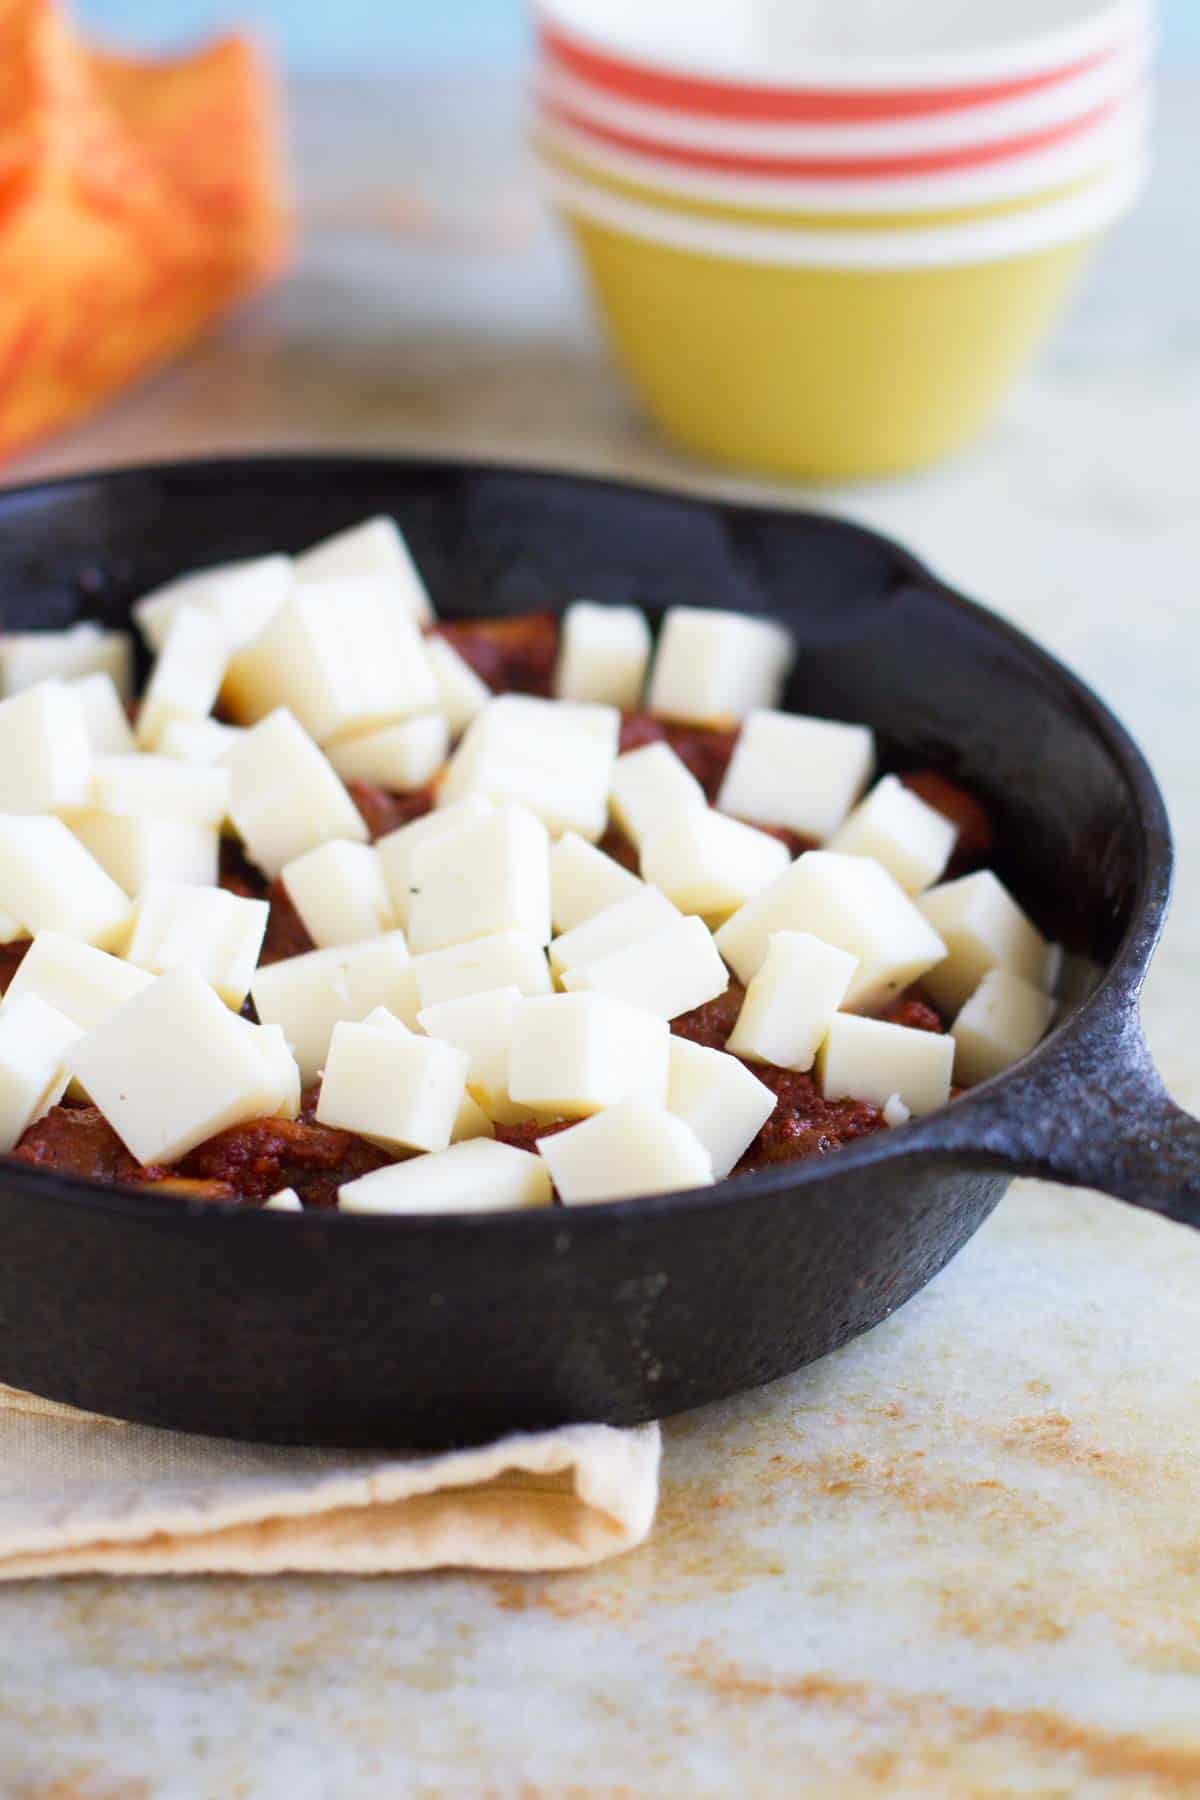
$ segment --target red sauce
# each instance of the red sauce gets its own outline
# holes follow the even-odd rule
[[[494,692],[514,691],[550,696],[558,651],[559,627],[555,614],[536,612],[492,619],[476,619],[440,622],[434,632],[446,639]]]
[[[620,740],[621,753],[657,742],[665,742],[672,748],[701,784],[710,802],[715,800],[732,754],[739,733],[735,727],[708,727],[661,719],[642,713],[631,713],[623,719]]]
[[[899,776],[902,783],[956,826],[959,835],[947,873],[951,878],[986,864],[995,849],[995,829],[988,809],[977,797],[959,783],[935,770],[923,770]]]
[[[350,780],[347,788],[367,826],[371,839],[375,840],[431,811],[434,804],[434,790],[432,786],[401,793],[394,793],[370,783]]]
[[[340,1184],[377,1169],[396,1159],[354,1134],[302,1120],[266,1119],[231,1128],[196,1148],[179,1165],[183,1175],[230,1184],[243,1199],[263,1201],[282,1188],[294,1187],[307,1207],[334,1208]]]
[[[31,939],[19,939],[0,947],[0,992],[6,992],[30,945]]]

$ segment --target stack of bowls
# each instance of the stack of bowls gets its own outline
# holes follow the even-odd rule
[[[648,411],[675,442],[710,459],[811,479],[898,472],[941,457],[979,430],[1052,329],[1095,245],[1134,202],[1145,168],[1152,24],[1145,0],[759,0],[539,0],[536,143],[546,187],[573,234],[618,355]]]

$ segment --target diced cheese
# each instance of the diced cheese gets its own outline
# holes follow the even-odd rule
[[[635,892],[615,902],[571,930],[554,939],[549,947],[552,971],[560,978],[568,971],[595,961],[615,951],[640,941],[680,919],[678,909],[657,889],[640,882]]]
[[[663,1107],[632,1098],[611,1107],[576,1126],[538,1140],[538,1148],[549,1169],[560,1198],[567,1205],[609,1201],[711,1185],[714,1179],[711,1155],[689,1125]]]
[[[284,865],[280,878],[310,938],[318,948],[376,938],[390,929],[395,923],[390,897],[377,853],[372,846],[332,839]]]
[[[504,805],[492,814],[452,834],[428,841],[415,852],[412,864],[408,918],[409,943],[415,953],[423,953],[509,930],[527,932],[544,944],[550,940],[549,840],[545,827],[535,815],[520,805]]]
[[[551,1179],[542,1158],[512,1146],[483,1139],[452,1146],[441,1152],[392,1165],[342,1185],[339,1191],[340,1209],[346,1212],[440,1214],[519,1210],[550,1205],[552,1197]]]
[[[473,720],[447,765],[438,793],[439,808],[478,793],[498,802],[509,801],[522,804],[538,816],[554,836],[571,829],[593,842],[603,834],[607,820],[607,799],[613,762],[610,745],[558,704],[525,696],[500,696]]]
[[[698,917],[681,918],[650,936],[566,972],[562,985],[570,991],[593,991],[607,994],[670,1020],[716,997],[727,988],[729,977],[709,930]]]
[[[941,876],[953,850],[958,831],[950,820],[923,801],[893,775],[883,777],[831,838],[829,848],[840,853],[870,857],[885,867],[907,894],[921,893]]]
[[[32,937],[47,929],[109,949],[125,940],[131,911],[129,898],[59,818],[48,816],[0,816],[0,908],[20,922]]]
[[[912,1115],[910,1110],[901,1099],[899,1093],[893,1093],[885,1104],[882,1110],[884,1119],[889,1128],[896,1129],[910,1120]]]
[[[295,559],[296,580],[303,583],[348,577],[369,577],[382,584],[397,611],[419,623],[430,623],[435,615],[429,595],[398,527],[392,517],[374,516],[320,541]]]
[[[469,1059],[467,1088],[489,1119],[510,1124],[528,1116],[528,1109],[512,1104],[509,1097],[509,1051],[514,1008],[522,999],[520,988],[514,985],[464,996],[419,1010],[418,1023],[427,1035],[452,1044],[465,1052]]]
[[[314,1081],[323,1065],[334,1025],[341,1020],[362,1021],[378,1005],[400,1016],[416,1010],[409,955],[403,932],[394,931],[372,941],[310,952],[256,969],[250,991],[260,1020],[280,1025],[299,1065],[303,1083]]]
[[[817,1057],[817,1078],[825,1099],[857,1099],[882,1108],[896,1095],[912,1114],[920,1115],[937,1109],[948,1102],[954,1058],[954,1044],[951,1037],[847,1013],[835,1014]]]
[[[466,1053],[449,1044],[408,1033],[381,1030],[367,1022],[342,1022],[333,1029],[316,1115],[319,1123],[358,1133],[392,1152],[446,1150],[465,1090],[468,1061]]]
[[[299,1068],[281,1028],[277,1025],[259,1025],[239,1017],[239,1022],[244,1025],[249,1038],[265,1066],[270,1086],[269,1102],[265,1112],[272,1117],[293,1120],[299,1116],[302,1100],[302,1088]]]
[[[638,1096],[659,1105],[666,1104],[669,1030],[664,1019],[601,994],[580,993],[519,1000],[512,1012],[508,1061],[508,1093],[513,1101],[545,1115],[586,1116],[623,1099]]]
[[[349,795],[326,758],[290,712],[281,708],[248,732],[223,757],[223,767],[233,779],[228,812],[251,860],[273,879],[286,864],[309,849],[334,838],[365,843],[368,829]]]
[[[402,791],[419,788],[430,782],[448,755],[450,734],[445,714],[428,713],[340,741],[329,748],[329,758],[337,773],[345,780],[357,780],[373,783],[391,791]]]
[[[602,702],[629,711],[638,707],[651,651],[651,637],[645,615],[636,607],[579,601],[568,606],[562,617],[559,655],[553,688],[558,698]]]
[[[867,859],[818,850],[801,855],[777,880],[745,904],[717,933],[717,946],[740,980],[748,984],[763,964],[772,932],[804,931],[858,958],[859,965],[843,1004],[866,1011],[885,1003],[937,964],[946,953],[941,938],[885,870]]]
[[[6,696],[54,678],[69,682],[98,673],[108,676],[122,697],[128,698],[133,692],[133,645],[128,632],[108,631],[91,622],[82,622],[63,630],[11,633],[0,636],[0,690]]]
[[[621,730],[621,712],[614,706],[590,701],[564,700],[555,702],[556,710],[562,718],[584,730],[603,748],[610,761],[614,761],[618,753]]]
[[[216,703],[230,658],[228,635],[220,621],[200,607],[182,605],[174,612],[161,652],[152,671],[138,711],[136,736],[139,746],[150,751],[159,747],[164,731],[173,720],[199,720],[207,717]]]
[[[135,898],[151,880],[181,881],[197,885],[213,885],[218,881],[220,836],[216,826],[158,818],[87,810],[71,814],[70,830],[126,893]]]
[[[132,615],[150,649],[156,654],[162,650],[174,615],[181,605],[197,606],[209,612],[224,628],[232,651],[255,638],[287,596],[293,582],[292,559],[278,553],[262,557],[216,566],[174,579],[145,596],[132,607]]]
[[[225,768],[187,765],[160,754],[100,756],[94,760],[88,805],[96,811],[164,819],[218,827],[231,807],[231,779]]]
[[[550,867],[552,922],[557,933],[567,933],[608,907],[635,894],[642,885],[637,877],[621,864],[573,832],[567,832],[551,846]]]
[[[78,691],[60,680],[47,680],[0,702],[0,812],[26,814],[50,813],[86,804],[92,761],[84,707]]]
[[[495,1134],[493,1122],[467,1090],[460,1104],[451,1133],[451,1144],[482,1138],[492,1138]]]
[[[1040,986],[1047,966],[1048,944],[992,870],[982,870],[930,890],[918,903],[923,916],[945,941],[948,954],[923,980],[931,998],[946,1014],[953,1014],[964,1004],[990,969],[1001,968]]]
[[[755,710],[745,719],[716,802],[723,811],[757,823],[782,825],[819,840],[827,839],[841,824],[870,779],[875,759],[874,735],[867,727],[769,710]]]
[[[69,1079],[67,1060],[72,1046],[84,1036],[76,1024],[36,994],[28,990],[7,1003],[0,1015],[0,1152],[11,1152],[26,1129],[61,1099]]]
[[[668,744],[657,742],[618,756],[612,771],[610,799],[613,815],[623,832],[639,848],[646,837],[673,824],[685,810],[706,808],[707,803],[704,788]]]
[[[188,719],[176,718],[166,726],[158,746],[159,752],[183,763],[206,765],[215,764],[246,735],[242,728],[231,726],[215,719]]]
[[[0,1014],[10,1011],[22,994],[34,994],[85,1032],[95,1029],[118,1007],[150,984],[152,977],[143,970],[115,956],[54,931],[42,931],[34,939],[10,983],[0,1007]]]
[[[661,889],[684,912],[721,920],[778,877],[792,861],[788,847],[773,836],[709,808],[687,808],[668,824],[659,824],[643,836],[641,847],[641,871],[645,880]]]
[[[961,1085],[975,1085],[1006,1069],[1032,1051],[1043,1037],[1054,1015],[1054,1002],[1041,988],[1003,968],[990,969],[958,1014],[950,1031],[955,1044],[954,1076]]]
[[[647,699],[648,710],[658,715],[704,723],[725,723],[742,718],[753,709],[778,705],[795,653],[790,633],[773,622],[726,611],[676,607],[667,610],[660,632]]]
[[[436,839],[449,836],[495,812],[492,802],[477,795],[456,804],[440,808],[419,817],[378,839],[375,845],[389,890],[395,915],[400,924],[407,925],[411,895],[411,873],[414,860],[420,848]]]
[[[447,718],[452,735],[459,736],[492,700],[492,691],[471,666],[447,640],[435,634],[426,638],[425,645],[427,659],[438,690],[438,706]]]
[[[508,931],[413,957],[412,970],[419,1007],[424,1008],[461,997],[511,985],[530,997],[552,992],[552,982],[545,952],[536,935],[518,931]]]
[[[20,922],[10,914],[0,911],[0,944],[8,944],[28,938],[29,932]]]
[[[294,1188],[289,1187],[276,1191],[264,1204],[263,1210],[294,1213],[303,1211],[301,1199]]]
[[[66,684],[80,697],[90,749],[93,756],[131,753],[136,747],[121,695],[108,671],[96,671],[70,680]]]
[[[857,957],[830,945],[805,932],[784,931],[771,935],[766,958],[748,986],[743,1006],[726,1047],[733,1055],[802,1072],[811,1069],[819,1046],[855,975]]]
[[[149,883],[136,902],[132,935],[125,954],[127,961],[158,976],[180,966],[195,970],[234,1011],[240,1009],[249,990],[268,922],[268,902],[239,896],[220,888],[156,880]]]
[[[732,1170],[776,1108],[776,1094],[748,1070],[736,1056],[671,1035],[669,1045],[669,1072],[667,1102],[669,1111],[689,1126],[711,1155],[714,1180],[723,1180]]]

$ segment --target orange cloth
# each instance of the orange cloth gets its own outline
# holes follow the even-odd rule
[[[184,60],[139,62],[88,50],[57,0],[0,0],[0,456],[78,417],[191,340],[208,322],[281,266],[289,243],[272,82],[253,44],[232,36]]]

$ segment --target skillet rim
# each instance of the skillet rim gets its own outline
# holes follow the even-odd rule
[[[963,1141],[962,1123],[988,1119],[996,1095],[1011,1098],[1074,1045],[1105,1031],[1136,999],[1163,928],[1173,882],[1173,847],[1165,800],[1143,751],[1126,728],[1089,684],[1017,626],[949,584],[903,544],[870,526],[810,506],[797,507],[701,492],[653,480],[634,482],[578,470],[463,456],[299,450],[211,455],[123,464],[0,486],[0,529],[10,504],[55,498],[99,483],[117,487],[205,473],[234,479],[268,469],[357,472],[514,477],[662,497],[721,514],[757,514],[805,524],[874,545],[938,601],[1003,639],[1053,679],[1111,755],[1136,800],[1140,871],[1129,923],[1096,988],[1020,1063],[963,1094],[953,1104],[893,1132],[878,1132],[840,1147],[833,1163],[818,1157],[780,1164],[694,1189],[575,1206],[449,1215],[343,1214],[333,1209],[308,1209],[301,1216],[302,1229],[373,1231],[400,1231],[413,1237],[498,1231],[548,1238],[563,1232],[619,1230],[672,1215],[723,1208],[919,1156],[940,1155],[966,1166],[973,1161],[1002,1166],[981,1127],[976,1148]],[[45,1199],[169,1227],[186,1219],[256,1220],[266,1216],[262,1207],[188,1200],[4,1161],[0,1163],[0,1187],[33,1185]]]

